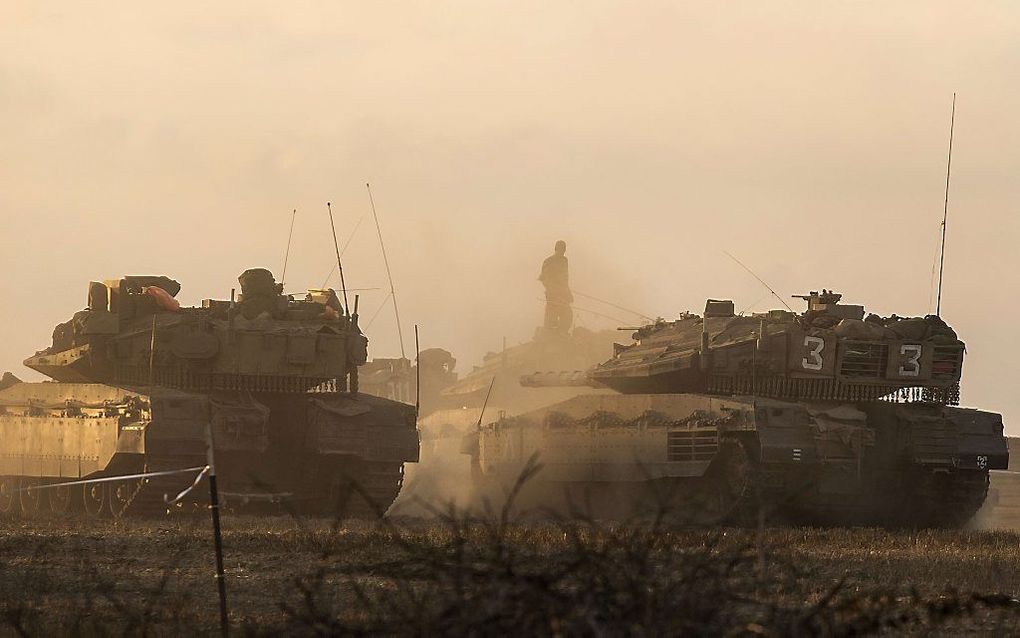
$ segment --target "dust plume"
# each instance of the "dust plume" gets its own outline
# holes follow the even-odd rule
[[[784,296],[826,286],[880,314],[921,315],[931,310],[932,268],[941,218],[950,95],[959,92],[943,315],[969,345],[962,400],[1003,414],[1009,431],[1020,402],[1005,381],[1020,351],[1010,335],[1020,302],[1004,292],[1020,286],[1020,269],[1011,267],[1018,230],[1020,128],[1013,114],[1020,110],[1020,9],[1010,4],[902,3],[898,5],[747,3],[518,3],[512,8],[460,1],[395,6],[351,3],[275,5],[229,1],[192,13],[172,5],[126,7],[9,5],[0,28],[0,212],[3,315],[0,366],[33,380],[19,362],[48,343],[51,329],[84,305],[87,281],[129,274],[168,274],[182,282],[184,303],[227,297],[242,269],[257,265],[280,272],[292,209],[299,209],[286,284],[295,291],[320,286],[334,261],[324,202],[332,201],[342,242],[370,211],[364,182],[372,182],[407,336],[420,323],[424,347],[446,347],[467,369],[489,351],[527,340],[542,316],[537,268],[557,239],[567,240],[576,289],[656,317],[701,307],[706,297],[735,298],[738,307],[759,310],[780,305],[721,252],[733,252]],[[363,221],[344,259],[349,286],[360,290],[369,335],[373,356],[400,356],[381,253],[369,219]],[[614,327],[611,320],[577,314],[592,327]]]

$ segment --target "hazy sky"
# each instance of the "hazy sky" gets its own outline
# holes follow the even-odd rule
[[[19,362],[48,343],[53,326],[84,306],[87,281],[129,274],[168,274],[182,282],[184,303],[227,297],[241,270],[255,265],[281,270],[292,208],[299,209],[287,277],[289,290],[320,286],[334,259],[324,202],[332,200],[342,242],[364,216],[345,259],[348,286],[380,288],[362,293],[363,326],[385,298],[387,281],[363,183],[372,181],[410,348],[412,323],[421,323],[423,345],[450,348],[465,372],[487,350],[529,338],[542,313],[538,267],[556,239],[566,239],[576,289],[655,316],[700,309],[706,297],[733,297],[739,309],[778,307],[757,282],[722,253],[733,252],[785,296],[825,286],[883,315],[928,313],[942,204],[951,95],[958,94],[943,315],[968,343],[963,401],[1006,414],[1008,431],[1020,435],[1020,395],[1012,388],[1020,350],[1020,220],[1020,7],[1014,2],[697,2],[296,2],[140,3],[71,3],[60,7],[0,0],[0,367],[34,379]],[[387,307],[368,330],[374,356],[399,355],[392,313]],[[626,313],[579,298],[577,305],[632,322]],[[585,326],[607,327],[615,322],[579,311]]]

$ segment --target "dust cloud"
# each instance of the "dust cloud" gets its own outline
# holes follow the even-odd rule
[[[423,442],[420,463],[405,464],[404,485],[388,512],[389,516],[431,517],[453,511],[459,512],[478,511],[485,507],[485,495],[472,477],[471,456],[461,453],[461,436],[451,436]],[[497,503],[490,499],[490,505]],[[478,410],[471,410],[477,415]]]
[[[357,229],[344,260],[347,285],[358,292],[373,356],[400,356],[386,275],[364,184],[372,182],[399,303],[406,352],[411,349],[411,326],[421,324],[422,346],[452,350],[465,372],[488,351],[527,340],[541,319],[539,265],[557,239],[567,240],[574,289],[654,317],[702,307],[705,297],[733,297],[739,309],[760,310],[781,305],[721,251],[734,253],[784,296],[825,286],[881,314],[920,315],[932,310],[932,271],[941,221],[950,99],[958,98],[943,315],[969,345],[962,400],[1004,414],[1008,432],[1019,433],[1020,399],[1009,384],[1020,346],[1013,337],[1020,275],[1016,260],[1020,174],[1020,8],[1011,4],[920,3],[663,3],[304,3],[275,4],[226,1],[190,13],[179,6],[5,5],[0,26],[0,298],[4,299],[0,367],[34,379],[19,362],[48,343],[51,329],[84,305],[87,281],[129,274],[168,274],[183,283],[182,302],[227,297],[242,269],[257,265],[281,274],[292,208],[298,211],[286,281],[289,290],[321,286],[334,261],[325,202],[333,202],[341,243]],[[577,302],[593,312],[577,312],[581,324],[598,330],[636,319],[604,305]]]

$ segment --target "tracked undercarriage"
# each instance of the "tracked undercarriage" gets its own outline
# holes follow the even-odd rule
[[[0,394],[0,512],[30,516],[42,511],[95,515],[154,514],[168,511],[167,501],[188,487],[199,472],[58,488],[32,489],[39,485],[113,476],[164,472],[205,466],[209,425],[215,444],[222,499],[227,510],[255,512],[290,512],[364,517],[385,511],[401,487],[403,462],[392,459],[416,454],[413,408],[373,397],[351,397],[334,393],[255,395],[237,392],[197,393],[158,388],[150,394],[97,384],[23,383]],[[187,510],[207,504],[208,492],[198,488],[171,509]]]

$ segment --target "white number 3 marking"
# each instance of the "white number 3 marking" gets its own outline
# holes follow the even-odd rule
[[[899,368],[899,376],[915,377],[919,376],[920,370],[920,358],[922,354],[922,346],[917,344],[906,344],[901,346],[900,354],[908,357]]]
[[[802,360],[802,368],[817,371],[821,370],[823,365],[823,360],[821,354],[825,344],[824,339],[812,336],[806,336],[804,340],[804,346],[811,349]]]

